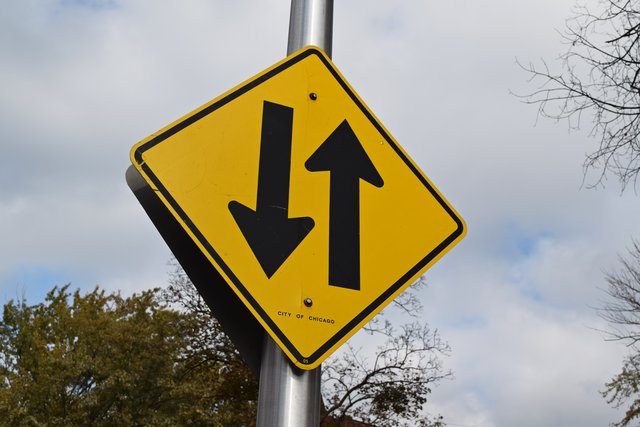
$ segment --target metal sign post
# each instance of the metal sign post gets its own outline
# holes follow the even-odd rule
[[[320,419],[321,394],[320,390],[321,376],[321,367],[307,371],[295,367],[269,335],[265,332],[260,375],[257,423],[257,427],[318,427]],[[333,0],[292,0],[290,17],[287,56],[308,45],[314,45],[324,50],[330,57],[332,48],[333,6]]]
[[[318,427],[321,413],[320,364],[334,351],[465,236],[464,221],[382,125],[331,61],[333,0],[292,0],[287,57],[134,145],[129,154],[134,168],[127,173],[127,182],[203,297],[254,372],[260,372],[257,425],[261,427]]]
[[[319,47],[331,58],[332,52],[333,7],[333,0],[292,0],[288,41],[287,56],[306,46],[311,45]]]

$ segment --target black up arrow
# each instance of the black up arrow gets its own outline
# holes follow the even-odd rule
[[[360,196],[359,180],[362,179],[377,187],[382,187],[384,182],[363,148],[348,122],[344,120],[305,163],[306,169],[310,171],[330,171],[329,245],[329,285],[360,290]]]
[[[293,108],[265,101],[263,109],[256,211],[236,201],[231,201],[228,207],[235,220],[266,275],[270,278],[291,254],[315,225],[311,217],[288,218],[293,114]]]

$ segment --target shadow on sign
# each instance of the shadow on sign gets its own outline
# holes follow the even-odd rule
[[[254,374],[259,378],[264,330],[255,318],[235,294],[174,217],[134,167],[130,166],[126,172],[126,182],[174,255],[222,327]]]

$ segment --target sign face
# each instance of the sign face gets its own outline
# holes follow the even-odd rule
[[[316,367],[464,236],[465,223],[369,110],[324,53],[313,47],[303,49],[133,146],[131,156],[133,164],[232,289],[294,363],[305,370]]]

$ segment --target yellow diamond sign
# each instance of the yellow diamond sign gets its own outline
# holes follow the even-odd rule
[[[134,165],[233,290],[294,363],[305,370],[317,367],[322,361],[417,278],[465,235],[465,223],[370,111],[324,53],[312,47],[297,52],[135,145],[130,155]]]

